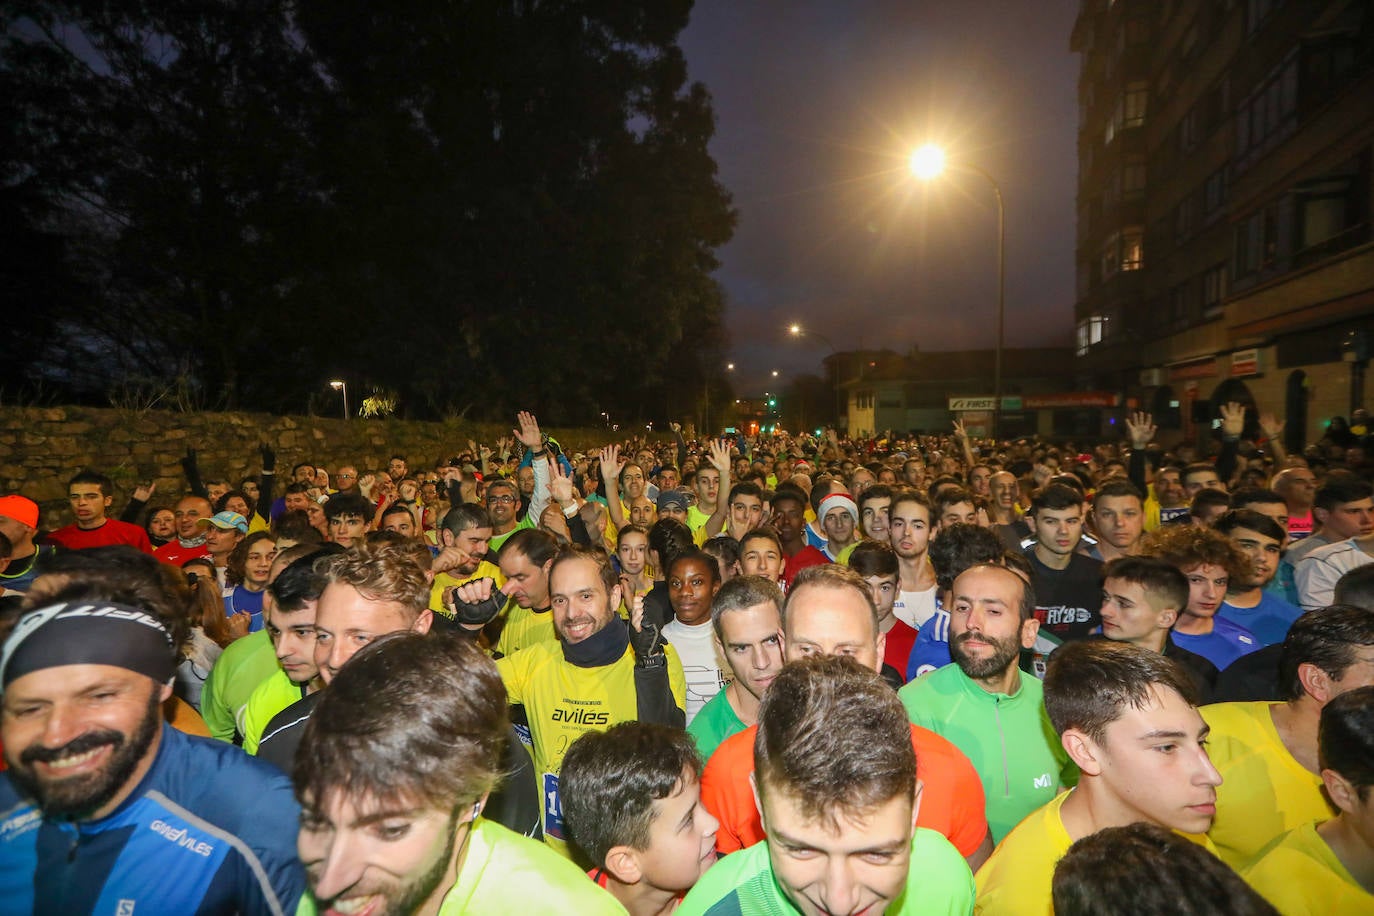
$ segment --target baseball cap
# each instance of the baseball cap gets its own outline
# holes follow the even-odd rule
[[[226,510],[218,513],[212,517],[198,520],[197,524],[203,526],[213,525],[218,528],[226,530],[231,529],[236,529],[243,534],[248,533],[248,521],[238,513]]]
[[[661,511],[671,506],[675,506],[683,510],[687,509],[690,504],[688,495],[685,490],[677,489],[660,490],[657,499],[657,509]]]
[[[12,519],[30,528],[39,528],[39,506],[33,501],[18,494],[0,497],[0,516]]]

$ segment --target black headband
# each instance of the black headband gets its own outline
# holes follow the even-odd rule
[[[24,614],[5,644],[0,659],[0,687],[5,687],[23,675],[48,668],[67,665],[94,664],[115,666],[148,676],[160,684],[170,681],[175,671],[174,647],[168,630],[157,618],[143,610],[124,605],[109,603],[69,602],[46,607]]]

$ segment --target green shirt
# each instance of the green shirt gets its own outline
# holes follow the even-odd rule
[[[786,896],[774,877],[769,857],[767,839],[719,860],[694,886],[676,912],[676,916],[797,916],[799,911]],[[965,859],[939,832],[917,827],[912,839],[907,882],[904,892],[884,910],[885,916],[935,916],[939,914],[966,916],[973,911],[974,881]]]
[[[490,539],[488,550],[488,555],[494,558],[498,553],[502,545],[515,533],[520,530],[534,528],[536,524],[527,516],[520,519],[513,529],[503,534],[495,535]]]
[[[984,787],[987,817],[994,842],[998,842],[1028,814],[1053,800],[1061,789],[1062,773],[1067,759],[1045,713],[1042,681],[1022,672],[1020,688],[1012,695],[988,693],[955,664],[949,664],[902,687],[898,692],[911,722],[941,735],[959,748],[972,762]]]
[[[243,717],[242,729],[244,751],[255,756],[264,729],[278,713],[305,697],[301,685],[293,682],[281,668],[260,683],[249,697]]]
[[[591,916],[624,916],[626,910],[613,896],[590,879],[587,874],[540,842],[521,836],[494,822],[479,817],[466,842],[466,851],[457,880],[445,895],[439,909],[439,916],[499,916],[524,913],[530,914],[563,913]],[[295,916],[316,916],[319,906],[308,891],[302,895]]]
[[[719,745],[728,738],[735,734],[745,730],[746,726],[739,718],[728,701],[727,695],[729,687],[722,689],[699,710],[686,729],[693,738],[704,761],[709,759]]]
[[[228,646],[216,661],[203,687],[200,711],[213,737],[232,743],[236,734],[243,735],[243,718],[249,698],[256,687],[273,673],[281,670],[268,632],[264,629],[236,640]]]

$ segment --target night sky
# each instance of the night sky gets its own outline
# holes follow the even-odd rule
[[[996,210],[992,188],[978,174],[949,174],[928,186],[909,176],[905,159],[911,148],[932,139],[991,173],[1002,187],[1007,209],[1007,346],[1070,344],[1072,336],[1077,56],[1067,47],[1078,0],[968,0],[960,4],[913,0],[699,0],[681,40],[693,78],[712,91],[718,123],[711,149],[740,215],[735,238],[719,252],[733,359],[740,395],[781,387],[769,373],[819,372],[824,342],[787,338],[786,327],[794,320],[828,338],[835,348],[880,347],[943,350],[994,345],[996,294]]]

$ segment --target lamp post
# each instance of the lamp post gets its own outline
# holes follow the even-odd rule
[[[336,379],[329,382],[329,386],[333,389],[342,393],[343,411],[343,418],[347,421],[350,417],[348,407],[347,389],[345,381]]]
[[[995,352],[994,357],[994,401],[992,435],[995,440],[999,437],[1002,401],[1002,364],[1004,329],[1005,295],[1005,211],[1003,195],[999,185],[989,172],[976,165],[960,162],[956,168],[976,173],[987,180],[992,187],[998,208],[998,240],[997,247],[998,269],[998,287]],[[914,176],[925,181],[931,181],[940,176],[946,169],[946,157],[942,148],[927,144],[914,151],[910,156],[909,169]]]
[[[794,323],[788,327],[788,333],[795,338],[810,337],[819,341],[830,351],[829,356],[834,356],[839,352],[832,342],[824,335],[804,328],[798,324]],[[834,367],[834,381],[832,389],[832,407],[836,410],[835,425],[838,429],[842,418],[841,414],[846,412],[840,404],[840,369],[838,363]],[[848,429],[847,416],[844,416],[845,428]]]

